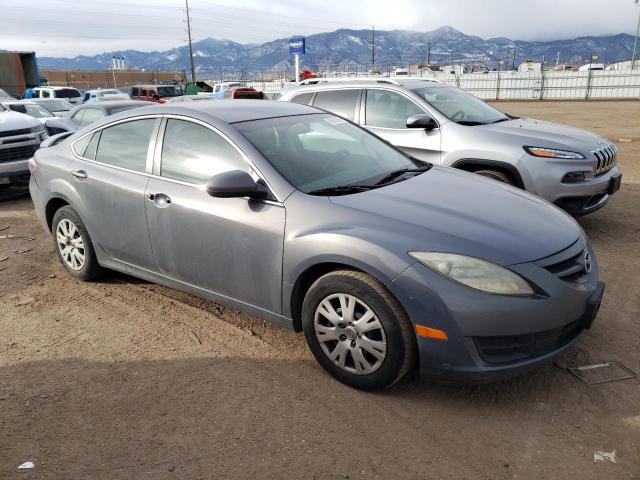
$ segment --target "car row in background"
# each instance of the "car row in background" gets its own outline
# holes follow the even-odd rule
[[[420,79],[325,79],[310,79],[284,91],[278,100],[310,105],[329,111],[360,125],[417,159],[478,174],[533,193],[555,204],[575,216],[589,214],[603,207],[620,186],[621,177],[616,160],[617,148],[612,142],[591,132],[567,126],[508,115],[461,89],[432,80]]]

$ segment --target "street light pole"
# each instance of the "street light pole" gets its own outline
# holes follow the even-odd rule
[[[633,70],[635,66],[636,56],[636,49],[640,32],[640,12],[639,10],[638,21],[633,49],[631,65],[631,69]],[[635,0],[635,5],[640,7],[640,0]]]
[[[192,40],[190,22],[190,11],[189,7],[188,0],[185,0],[186,10],[188,39],[189,53],[190,64],[192,80],[194,82],[196,81],[194,64],[193,57],[192,44]]]

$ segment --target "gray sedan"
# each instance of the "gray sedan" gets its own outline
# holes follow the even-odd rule
[[[70,274],[82,280],[93,280],[107,267],[229,305],[303,333],[318,363],[343,383],[362,389],[378,389],[392,385],[418,364],[424,376],[456,381],[489,381],[520,373],[550,361],[576,342],[595,317],[603,293],[591,244],[574,220],[554,206],[523,191],[458,170],[443,168],[412,158],[367,131],[343,119],[304,105],[249,100],[168,104],[127,111],[97,122],[51,147],[40,148],[31,164],[30,190],[38,216],[52,236],[57,256]]]

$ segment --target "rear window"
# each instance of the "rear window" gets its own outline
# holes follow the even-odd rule
[[[54,90],[54,97],[57,98],[76,98],[81,97],[81,95],[79,91],[75,89],[65,88],[61,89]]]
[[[356,104],[360,95],[360,89],[344,89],[346,90],[325,91],[321,91],[317,93],[314,101],[313,106],[324,109],[335,114],[352,121],[354,120]]]

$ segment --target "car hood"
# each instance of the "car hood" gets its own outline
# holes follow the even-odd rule
[[[30,116],[21,113],[10,111],[0,112],[0,131],[23,129],[38,127],[42,125],[40,121]]]
[[[377,222],[379,228],[396,237],[406,238],[406,249],[457,253],[476,257],[504,265],[509,265],[537,260],[561,251],[576,242],[582,231],[575,221],[564,212],[546,201],[513,187],[470,173],[443,167],[433,167],[431,170],[407,180],[362,193],[331,197],[333,203],[385,218]]]
[[[490,132],[517,137],[522,145],[557,148],[586,153],[611,143],[607,140],[593,133],[582,129],[554,123],[527,118],[521,118],[477,127]]]

